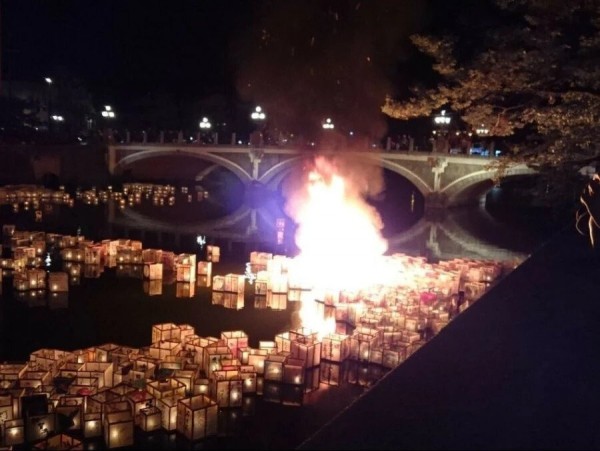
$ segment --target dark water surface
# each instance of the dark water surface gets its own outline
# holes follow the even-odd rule
[[[150,296],[144,292],[143,280],[116,268],[108,268],[97,278],[81,277],[78,284],[70,286],[67,298],[60,302],[54,302],[44,297],[19,296],[12,290],[12,277],[3,277],[0,310],[0,361],[26,361],[31,352],[41,348],[78,349],[109,343],[140,347],[150,345],[152,325],[160,323],[190,324],[200,336],[220,336],[222,331],[243,330],[248,334],[251,346],[257,347],[259,340],[273,340],[276,334],[297,326],[297,304],[289,302],[286,310],[257,309],[247,289],[244,309],[232,310],[211,303],[211,289],[198,287],[192,297],[177,297],[177,283],[164,281],[162,294]],[[205,250],[196,243],[197,234],[205,234],[208,244],[221,245],[222,261],[213,267],[213,274],[242,273],[250,251],[257,250],[294,254],[293,224],[287,219],[285,242],[277,245],[274,219],[281,217],[281,203],[274,200],[253,209],[237,224],[222,224],[219,230],[201,225],[233,212],[244,212],[244,202],[229,202],[226,209],[216,196],[208,202],[188,201],[187,195],[178,193],[175,206],[152,206],[149,200],[140,205],[122,210],[110,204],[88,205],[76,201],[75,206],[54,205],[45,209],[42,222],[35,222],[33,210],[15,212],[11,205],[0,205],[0,223],[15,224],[19,230],[37,230],[74,235],[79,231],[89,239],[126,238],[142,240],[144,247],[195,253],[203,260]],[[426,256],[435,260],[455,257],[524,259],[565,223],[552,220],[542,211],[530,209],[516,209],[507,194],[497,190],[488,200],[487,208],[479,206],[458,209],[430,219],[423,216],[423,200],[404,179],[390,178],[385,196],[372,201],[380,212],[385,225],[383,232],[390,241],[390,251]],[[344,383],[337,387],[321,384],[319,389],[305,396],[302,407],[284,406],[257,398],[251,414],[229,411],[221,411],[219,437],[192,444],[173,433],[138,434],[136,447],[160,449],[208,448],[267,449],[293,448],[364,392],[384,371],[369,367],[369,377],[359,383]],[[250,238],[245,235],[252,214],[256,216],[257,233]],[[87,449],[103,448],[102,441],[86,442]],[[60,270],[62,263],[55,255],[52,269]],[[347,363],[344,374],[356,372],[357,368]],[[347,245],[360,246],[360,236],[356,241]]]

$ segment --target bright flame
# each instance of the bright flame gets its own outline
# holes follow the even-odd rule
[[[323,157],[317,157],[313,169],[308,175],[305,188],[305,196],[294,215],[298,225],[296,240],[300,253],[292,262],[290,270],[303,286],[314,290],[312,298],[322,301],[330,294],[336,300],[341,290],[359,291],[388,280],[393,276],[383,256],[387,249],[387,242],[379,232],[382,227],[381,220],[375,209],[366,202],[361,191],[362,186],[353,186],[352,179],[339,173],[336,165]],[[325,319],[323,310],[319,308],[319,302],[305,301],[299,311],[303,326],[318,332],[322,336],[335,331],[335,318]]]

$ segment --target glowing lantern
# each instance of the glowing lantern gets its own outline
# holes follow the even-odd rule
[[[143,267],[143,274],[144,278],[151,280],[162,280],[163,276],[163,267],[162,263],[146,263]]]
[[[189,398],[179,400],[177,407],[177,431],[179,432],[189,440],[193,441],[216,435],[218,431],[218,405],[206,395],[197,395]]]
[[[134,443],[134,422],[130,411],[121,411],[107,414],[104,421],[104,439],[107,449],[115,448],[127,446],[132,446]]]
[[[151,406],[140,410],[140,416],[139,425],[142,430],[146,432],[150,432],[158,430],[162,427],[162,414],[159,408],[155,406]]]
[[[102,428],[101,413],[84,413],[84,421],[83,434],[85,438],[89,438],[98,437],[102,435]]]

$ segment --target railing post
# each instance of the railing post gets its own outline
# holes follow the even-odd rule
[[[164,132],[162,129],[159,134],[159,142],[160,144],[164,144]]]
[[[214,132],[213,138],[213,142],[216,146],[217,144],[218,146],[219,140],[218,132]]]
[[[143,144],[146,144],[147,142],[147,134],[146,130],[143,130],[142,133],[142,140]]]
[[[386,151],[390,151],[391,149],[391,138],[389,135],[386,140]]]
[[[179,144],[183,143],[183,133],[181,129],[178,133],[178,136],[177,141]]]
[[[231,145],[234,146],[236,145],[236,134],[234,131],[231,136]]]
[[[126,143],[129,144],[131,143],[131,135],[129,130],[126,130]]]

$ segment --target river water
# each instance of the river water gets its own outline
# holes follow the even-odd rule
[[[12,288],[12,277],[3,277],[0,311],[0,361],[26,361],[31,352],[41,348],[79,349],[110,342],[139,348],[150,344],[152,325],[162,323],[191,324],[199,336],[220,336],[222,331],[243,330],[248,334],[251,347],[257,347],[260,340],[273,340],[275,335],[296,325],[297,306],[290,302],[284,310],[263,309],[247,294],[244,308],[235,310],[212,304],[210,288],[196,287],[192,293],[183,293],[174,281],[164,280],[161,294],[151,295],[138,272],[116,266],[91,277],[82,276],[70,286],[68,296],[55,302],[44,296],[18,295]],[[221,262],[215,265],[213,273],[243,273],[251,251],[256,250],[293,255],[296,251],[293,238],[294,223],[283,214],[281,197],[249,203],[240,197],[232,198],[232,189],[209,191],[191,186],[176,190],[174,205],[156,205],[149,199],[142,198],[141,203],[121,208],[115,200],[90,206],[78,198],[73,206],[50,204],[41,207],[42,219],[36,218],[34,208],[0,205],[1,224],[16,224],[18,230],[35,230],[74,235],[80,233],[92,240],[124,238],[142,240],[144,247],[194,253],[202,260],[207,248],[197,243],[198,234],[206,238],[206,244],[221,246]],[[430,215],[424,215],[423,199],[405,179],[387,176],[385,194],[371,201],[380,213],[384,224],[383,233],[389,242],[389,251],[425,256],[431,260],[465,257],[519,262],[526,258],[555,233],[570,222],[570,217],[554,217],[548,211],[537,208],[519,208],[509,189],[494,188],[480,204]],[[137,434],[136,447],[160,449],[202,448],[273,449],[293,448],[362,393],[384,372],[370,368],[370,380],[346,382],[336,387],[324,384],[303,399],[303,407],[292,407],[257,399],[250,412],[236,413],[225,411],[220,415],[220,437],[193,444],[187,442],[175,433]],[[61,270],[63,263],[54,255],[50,270]],[[102,448],[102,441],[85,442],[88,449]],[[283,234],[283,240],[277,240],[277,219]],[[348,246],[361,246],[359,236]],[[357,368],[344,368],[344,374],[351,374]]]

